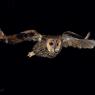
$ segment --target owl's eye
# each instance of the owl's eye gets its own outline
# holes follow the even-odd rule
[[[52,46],[53,44],[53,42],[50,42],[49,45]]]
[[[57,43],[57,47],[59,44],[60,43]]]

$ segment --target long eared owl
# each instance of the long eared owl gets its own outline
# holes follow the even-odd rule
[[[15,44],[20,43],[24,41],[34,41],[38,42],[33,46],[31,53],[30,51],[27,56],[30,57],[34,56],[34,55],[43,57],[52,58],[56,57],[60,52],[63,46],[64,47],[68,47],[70,46],[75,48],[79,48],[82,49],[80,48],[88,49],[86,48],[91,49],[95,47],[95,40],[92,40],[88,39],[90,35],[90,33],[87,34],[85,38],[84,38],[77,34],[73,32],[69,31],[64,32],[62,35],[56,36],[46,35],[42,35],[35,30],[27,30],[18,34],[10,35],[6,36],[1,30],[0,33],[0,41],[4,41],[7,45],[8,43],[11,44]]]

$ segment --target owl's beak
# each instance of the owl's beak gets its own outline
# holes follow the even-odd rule
[[[56,47],[55,52],[58,52],[60,50],[57,48]]]
[[[53,52],[52,53],[60,51],[59,50],[57,47],[56,49],[52,48],[53,49],[49,49],[49,52]]]

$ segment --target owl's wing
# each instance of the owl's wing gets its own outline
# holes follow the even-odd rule
[[[10,43],[14,44],[23,42],[24,41],[33,41],[31,40],[36,41],[40,41],[42,39],[42,35],[40,34],[35,30],[27,30],[18,34],[10,35],[8,36],[4,35],[4,34],[1,30],[0,33],[0,38],[1,42],[2,40],[6,42],[6,43]]]
[[[64,35],[67,36],[78,38],[84,38],[80,35],[70,31],[67,31],[63,33],[63,37]]]
[[[69,47],[80,48],[94,48],[95,46],[95,40],[89,40],[88,38],[90,34],[88,33],[86,37],[83,39],[79,38],[81,39],[68,35],[68,32],[67,34],[65,33],[66,34],[63,33],[62,37],[63,43],[63,47],[67,47],[71,46]]]

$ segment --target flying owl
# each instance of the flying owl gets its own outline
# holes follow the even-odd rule
[[[27,30],[18,34],[10,35],[6,36],[8,35],[5,35],[1,30],[0,33],[0,41],[4,41],[7,44],[15,44],[20,43],[24,41],[35,41],[36,43],[33,47],[31,51],[32,52],[29,52],[27,56],[31,58],[31,57],[35,55],[38,56],[42,57],[53,58],[57,56],[59,54],[63,47],[67,48],[68,47],[80,48],[80,49],[84,48],[85,49],[91,49],[95,47],[95,40],[88,39],[90,35],[90,33],[87,34],[85,38],[84,38],[77,34],[73,32],[69,31],[64,32],[63,34],[58,36],[46,35],[42,35],[35,30]]]

